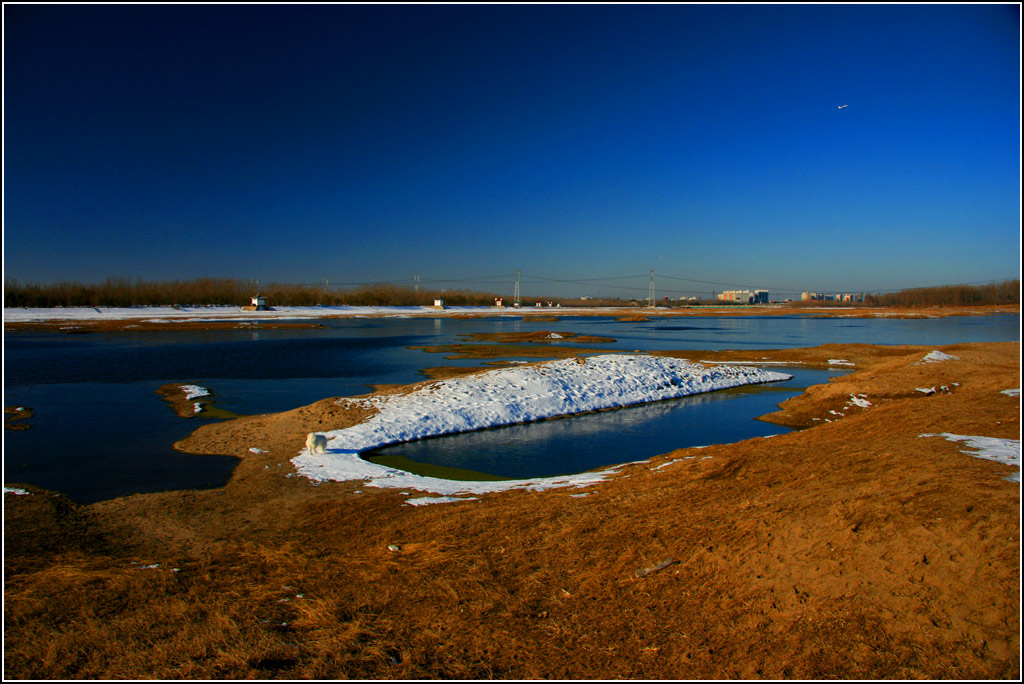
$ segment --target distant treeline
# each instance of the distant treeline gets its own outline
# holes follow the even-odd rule
[[[307,285],[271,284],[256,286],[248,280],[203,278],[185,281],[146,281],[110,278],[99,284],[85,284],[74,282],[60,282],[52,284],[21,284],[15,281],[5,282],[4,307],[92,307],[249,305],[252,297],[258,294],[266,298],[268,306],[312,306],[323,305],[390,306],[433,305],[435,298],[442,298],[446,304],[458,306],[494,305],[494,294],[457,290],[439,291],[410,289],[387,284],[371,285],[351,290],[343,290]]]
[[[109,278],[100,284],[84,284],[76,282],[59,282],[51,284],[22,284],[12,280],[5,283],[4,307],[91,307],[248,305],[255,294],[265,297],[268,306],[430,306],[439,298],[448,306],[492,306],[500,296],[505,306],[511,306],[514,300],[509,294],[455,290],[416,289],[388,284],[372,284],[353,289],[330,288],[312,285],[256,284],[250,280],[204,278],[185,281],[146,281],[123,278]],[[626,307],[646,304],[646,300],[611,298],[588,299],[523,296],[521,300],[522,307],[535,307],[538,301],[545,307],[550,303],[579,307]]]
[[[872,306],[893,307],[987,305],[1020,304],[1020,279],[1015,279],[996,283],[980,285],[954,285],[937,287],[908,289],[897,292],[880,294],[870,294],[865,297],[865,305]]]
[[[268,306],[401,306],[432,305],[437,298],[452,306],[492,306],[496,297],[503,296],[505,306],[513,304],[509,295],[459,290],[420,290],[388,284],[367,285],[356,289],[343,289],[306,285],[274,284],[256,285],[250,280],[203,278],[184,281],[146,281],[123,278],[109,278],[100,284],[84,284],[76,282],[59,282],[51,284],[22,284],[15,281],[5,281],[4,307],[91,307],[247,305],[256,294],[266,297]],[[912,289],[892,293],[867,295],[862,305],[889,307],[913,306],[1002,305],[1020,303],[1020,280],[1011,280],[987,285],[961,285]],[[645,305],[643,300],[604,299],[586,300],[529,296],[521,298],[523,307],[532,307],[537,302],[577,306],[616,306]],[[722,305],[726,302],[700,301],[702,305]],[[818,307],[824,302],[812,302]]]

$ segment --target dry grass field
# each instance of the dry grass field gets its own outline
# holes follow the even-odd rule
[[[307,431],[341,428],[366,418],[366,409],[344,409],[329,399],[284,413],[204,425],[178,446],[188,451],[239,456],[235,475],[223,489],[136,495],[84,506],[36,488],[27,496],[5,494],[5,679],[109,678],[648,679],[1020,679],[1020,485],[1004,478],[1018,469],[966,455],[962,444],[923,434],[946,433],[1020,439],[1020,398],[1001,391],[1020,387],[1019,343],[941,346],[958,360],[921,364],[931,347],[841,346],[743,353],[743,357],[821,365],[837,357],[856,364],[856,371],[785,402],[770,420],[807,429],[733,444],[683,450],[624,467],[615,477],[583,490],[512,491],[449,504],[409,507],[402,492],[350,482],[316,484],[294,474],[289,459],[298,453]],[[677,352],[692,359],[729,360],[730,352]],[[915,388],[944,386],[949,390],[927,395]],[[861,394],[872,406],[850,405]]]

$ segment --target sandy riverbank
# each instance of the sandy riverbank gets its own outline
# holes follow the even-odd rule
[[[205,425],[179,445],[192,452],[230,454],[241,458],[232,480],[223,489],[135,495],[82,507],[29,487],[30,495],[5,494],[5,675],[10,678],[699,678],[1020,678],[1020,484],[1006,480],[1020,468],[970,456],[968,447],[941,434],[1020,440],[1020,398],[1020,348],[1018,343],[952,345],[938,348],[955,359],[925,362],[932,347],[849,345],[752,352],[673,352],[691,360],[851,365],[856,371],[786,402],[769,419],[810,429],[733,444],[682,450],[622,468],[617,475],[583,490],[507,491],[447,505],[408,506],[417,493],[367,487],[361,482],[314,483],[292,472],[306,433],[354,426],[373,412],[363,404],[340,405],[329,399],[288,412]]]

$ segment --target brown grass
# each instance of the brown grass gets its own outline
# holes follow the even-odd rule
[[[5,676],[13,678],[743,679],[989,679],[1020,678],[1020,486],[1002,479],[1012,468],[965,455],[957,444],[919,434],[937,432],[1020,438],[1019,401],[998,391],[1020,386],[1019,343],[943,346],[960,361],[915,365],[931,347],[841,347],[756,353],[779,360],[848,358],[859,370],[798,399],[800,416],[827,418],[835,398],[865,392],[875,405],[799,432],[701,449],[686,449],[622,469],[622,475],[584,491],[508,492],[459,503],[419,507],[403,506],[406,495],[353,482],[319,484],[288,474],[307,430],[338,428],[365,419],[368,411],[327,400],[289,412],[203,426],[180,445],[191,451],[236,454],[241,462],[224,489],[139,495],[83,506],[38,489],[30,496],[5,495]],[[954,392],[926,396],[912,389],[953,380],[962,383]],[[642,578],[635,573],[668,558],[675,562]]]
[[[159,387],[156,393],[164,399],[179,417],[191,419],[197,415],[194,406],[195,400],[188,400],[182,388],[183,383],[169,383]]]
[[[25,430],[31,427],[30,423],[24,422],[34,417],[34,412],[30,407],[8,406],[4,408],[4,429],[9,430]]]

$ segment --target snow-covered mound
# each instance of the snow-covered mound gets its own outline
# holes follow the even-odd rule
[[[959,357],[942,352],[938,350],[935,350],[924,356],[921,362],[932,363],[954,360],[959,360]]]
[[[407,394],[376,397],[369,400],[341,399],[340,403],[370,402],[379,412],[354,427],[323,433],[329,438],[327,454],[311,454],[306,448],[292,461],[300,474],[315,480],[371,480],[374,486],[410,487],[439,493],[496,491],[516,486],[552,486],[551,480],[572,485],[595,481],[595,474],[523,481],[481,482],[458,482],[427,478],[373,464],[359,458],[358,453],[391,444],[429,437],[662,400],[749,384],[788,380],[793,376],[750,367],[716,366],[709,368],[677,359],[636,355],[603,355],[582,359],[564,359],[536,365],[498,369],[490,372],[431,383]]]

